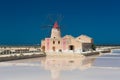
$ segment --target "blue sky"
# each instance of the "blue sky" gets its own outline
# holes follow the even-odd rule
[[[110,44],[116,44],[120,43],[120,1],[114,0],[29,0],[15,0],[17,1],[11,0],[2,0],[4,1],[0,1],[0,44],[39,44],[41,39],[45,38],[46,35],[47,37],[50,33],[51,28],[46,29],[42,29],[42,26],[53,24],[47,17],[47,16],[52,15],[53,19],[55,20],[56,15],[60,15],[64,16],[62,20],[59,24],[62,25],[61,28],[62,33],[63,37],[65,34],[70,34],[76,37],[80,35],[81,34],[85,34],[93,38],[96,44],[105,44],[103,43]]]

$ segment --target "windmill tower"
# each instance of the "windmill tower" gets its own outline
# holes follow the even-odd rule
[[[53,26],[51,33],[51,38],[61,38],[61,32],[57,21],[56,21]]]

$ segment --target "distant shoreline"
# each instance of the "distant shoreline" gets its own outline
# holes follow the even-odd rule
[[[0,45],[0,47],[40,47],[40,43],[39,45],[34,44],[36,45],[28,45],[30,44],[26,45],[27,44],[23,45],[24,44],[20,45]],[[95,46],[120,46],[120,44],[95,44]]]
[[[0,47],[40,47],[40,45],[0,45]]]

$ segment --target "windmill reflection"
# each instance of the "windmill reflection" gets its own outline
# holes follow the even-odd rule
[[[52,80],[60,80],[60,72],[63,71],[70,70],[70,71],[78,69],[76,70],[84,70],[89,68],[93,66],[92,65],[96,58],[94,57],[95,58],[85,57],[79,57],[75,56],[65,57],[61,56],[63,57],[58,56],[52,57],[53,56],[48,56],[43,60],[41,62],[42,67],[46,68],[44,69],[46,70],[50,70],[51,74]]]

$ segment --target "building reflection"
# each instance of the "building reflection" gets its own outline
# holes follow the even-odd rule
[[[70,70],[70,71],[78,69],[76,70],[85,70],[91,67],[92,67],[92,65],[95,60],[97,56],[93,58],[87,57],[82,57],[72,56],[66,57],[60,56],[62,57],[58,56],[53,56],[55,57],[51,56],[47,56],[46,58],[41,61],[42,68],[43,66],[45,70],[50,70],[51,74],[52,80],[60,80],[60,72],[63,71]]]

